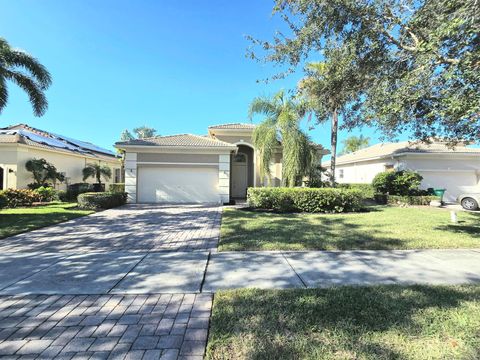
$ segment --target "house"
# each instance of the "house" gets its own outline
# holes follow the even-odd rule
[[[119,157],[111,151],[99,147],[93,144],[34,128],[24,124],[20,124],[0,129],[0,189],[12,188],[17,189],[27,188],[29,183],[33,183],[33,175],[24,168],[27,160],[43,158],[56,167],[58,172],[63,173],[66,178],[65,182],[56,185],[58,189],[65,189],[68,184],[84,182],[82,176],[82,170],[87,164],[96,163],[109,166],[112,170],[112,178],[106,184],[116,182],[121,182],[121,163]],[[93,183],[96,179],[90,178],[87,182]]]
[[[465,147],[465,144],[459,144],[452,148],[448,147],[446,143],[437,141],[430,144],[406,142],[377,144],[337,158],[335,176],[338,183],[371,183],[374,177],[380,172],[392,170],[412,170],[417,172],[423,177],[422,188],[443,188],[447,189],[444,199],[448,201],[455,201],[458,195],[464,192],[480,192],[480,148]],[[325,167],[330,167],[330,162],[321,164]]]
[[[232,198],[245,198],[248,187],[264,186],[260,174],[256,151],[252,143],[252,134],[256,125],[250,124],[235,123],[210,126],[206,136],[186,134],[139,139],[116,143],[116,147],[125,151],[125,183],[126,191],[129,195],[128,201],[140,203],[226,203]],[[274,160],[271,165],[271,185],[280,187],[282,180],[282,150],[280,145],[274,155]],[[328,153],[320,148],[319,153]]]

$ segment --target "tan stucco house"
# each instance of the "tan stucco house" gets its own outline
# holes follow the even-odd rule
[[[394,143],[380,143],[337,158],[335,176],[338,183],[371,183],[374,177],[380,172],[394,170],[413,170],[417,172],[423,177],[422,188],[443,188],[447,190],[444,197],[446,201],[454,202],[459,194],[467,192],[480,192],[480,149],[468,147],[464,144],[458,144],[454,148],[448,147],[446,143],[438,141],[429,144],[405,141]],[[321,165],[328,168],[331,164],[328,162]]]
[[[115,153],[92,144],[49,132],[37,129],[24,124],[20,124],[0,129],[0,189],[12,188],[17,189],[27,188],[28,184],[33,183],[33,175],[24,168],[27,160],[43,158],[56,167],[58,171],[65,175],[66,181],[62,183],[57,183],[57,189],[65,189],[68,184],[84,182],[82,178],[82,170],[87,164],[94,163],[108,165],[112,171],[112,178],[106,182],[107,190],[109,184],[115,182],[121,182],[121,164],[120,159]],[[86,181],[93,184],[96,180],[91,178]]]
[[[128,201],[136,203],[226,203],[232,198],[245,198],[248,187],[265,186],[260,177],[256,151],[252,143],[252,135],[255,125],[251,124],[235,123],[210,126],[207,135],[202,136],[198,135],[186,134],[140,139],[116,143],[116,147],[125,151],[125,183],[126,191],[129,195]],[[271,164],[272,186],[280,186],[282,178],[282,150],[280,145]]]

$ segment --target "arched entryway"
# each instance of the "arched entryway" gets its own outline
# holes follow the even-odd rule
[[[231,161],[231,198],[246,198],[247,188],[254,186],[254,152],[253,148],[247,145],[238,145],[238,149],[236,153],[232,154]]]

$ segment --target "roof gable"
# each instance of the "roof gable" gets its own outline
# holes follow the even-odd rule
[[[190,134],[178,134],[180,135],[160,136],[142,139],[135,139],[128,141],[115,143],[118,146],[152,146],[175,147],[209,148],[229,148],[233,146],[232,144],[209,137]]]

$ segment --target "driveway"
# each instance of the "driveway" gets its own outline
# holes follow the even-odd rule
[[[60,252],[81,253],[89,252],[132,251],[145,252],[169,250],[174,251],[215,250],[217,245],[221,218],[221,209],[217,207],[196,205],[174,206],[144,205],[130,205],[108,210],[52,226],[0,240],[0,253],[11,252],[22,253],[33,252],[56,253]]]
[[[209,254],[216,251],[218,241],[221,209],[217,207],[193,206],[172,206],[138,205],[112,209],[49,227],[0,240],[0,357],[14,359],[22,357],[30,358],[151,359],[202,359],[205,350],[212,299],[212,294],[201,294]]]

